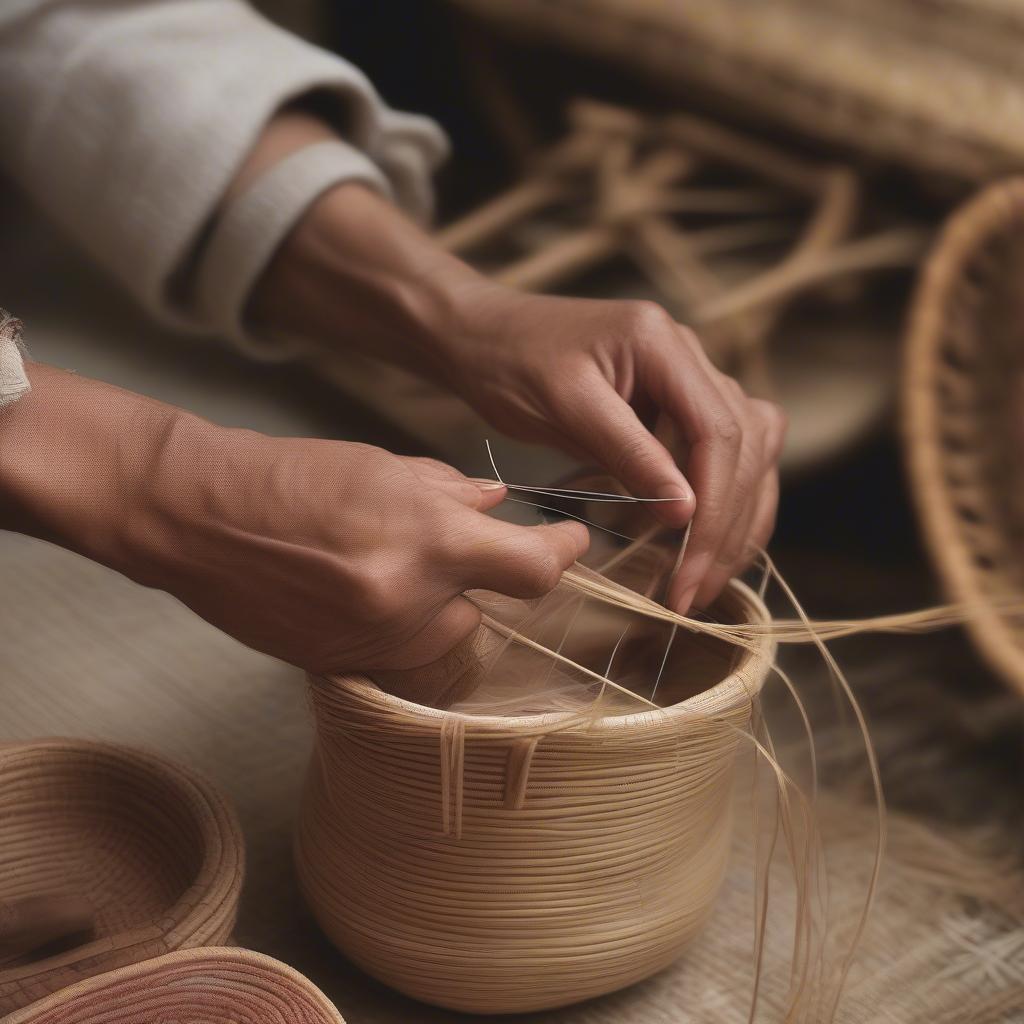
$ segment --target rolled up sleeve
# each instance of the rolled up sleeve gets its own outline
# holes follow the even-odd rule
[[[316,196],[335,183],[358,179],[390,196],[416,218],[427,218],[431,204],[431,173],[447,153],[446,139],[433,121],[387,108],[363,74],[349,63],[272,25],[240,0],[12,0],[0,13],[0,164],[48,214],[155,315],[188,326],[218,330],[246,343],[241,315],[249,290],[279,241]],[[215,220],[221,197],[270,118],[283,106],[310,93],[332,97],[340,140],[300,150],[268,173]],[[196,277],[188,290],[178,287],[183,267]]]

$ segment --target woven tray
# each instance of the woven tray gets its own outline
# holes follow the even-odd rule
[[[201,948],[176,952],[82,981],[5,1018],[5,1024],[138,1024],[143,1021],[155,1024],[183,1024],[187,1022],[219,1022],[243,1024],[345,1024],[342,1017],[322,993],[308,979],[283,963],[258,953],[238,948]]]
[[[0,746],[0,900],[13,901],[48,893],[83,902],[92,909],[92,931],[85,941],[63,951],[39,957],[30,952],[0,964],[0,1012],[10,1012],[85,978],[183,948],[223,943],[229,938],[235,919],[243,871],[242,835],[232,811],[212,785],[163,759],[128,748],[76,740],[53,740]]]
[[[502,31],[612,61],[691,103],[694,87],[717,96],[741,114],[862,153],[965,182],[982,180],[1024,166],[1024,78],[1020,73],[1020,52],[1024,42],[1024,8],[1012,2],[971,3],[967,0],[872,0],[868,2],[797,0],[689,0],[672,4],[661,0],[451,0]]]
[[[1024,618],[1004,613],[999,603],[1024,596],[1024,179],[1014,179],[990,187],[953,214],[926,266],[913,306],[907,343],[904,379],[903,425],[906,456],[917,509],[931,557],[951,597],[980,606],[982,613],[968,623],[969,632],[992,667],[1024,694]]]

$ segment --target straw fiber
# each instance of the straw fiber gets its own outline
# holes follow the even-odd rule
[[[357,676],[310,680],[318,743],[310,769],[296,846],[300,879],[312,910],[332,942],[370,974],[423,1001],[468,1012],[507,1013],[556,1007],[628,986],[668,966],[703,927],[712,909],[731,845],[731,791],[736,750],[772,658],[773,642],[764,638],[760,650],[745,653],[717,684],[672,707],[581,720],[570,713],[512,717],[458,714],[410,703]],[[767,613],[754,594],[737,583],[727,595],[726,610],[738,621],[763,621]],[[687,665],[687,639],[679,639],[678,664]]]
[[[79,982],[4,1019],[7,1024],[202,1024],[345,1024],[341,1015],[311,982],[288,966],[269,957],[243,949],[213,947],[177,951]]]
[[[769,0],[689,0],[683,4],[656,0],[451,0],[485,22],[513,35],[548,41],[569,50],[609,60],[654,83],[660,89],[691,104],[695,92],[708,94],[749,122],[751,118],[851,150],[966,185],[1024,167],[1024,81],[1020,74],[1020,51],[1024,41],[1024,10],[1019,3],[963,0]]]
[[[998,606],[1024,593],[1024,201],[1024,179],[1013,179],[990,187],[953,214],[926,267],[913,306],[906,352],[903,425],[907,460],[918,511],[931,556],[951,597],[980,608],[967,626],[983,655],[1020,693],[1024,694],[1024,622]]]
[[[225,942],[235,922],[243,869],[242,839],[234,814],[215,788],[177,765],[150,754],[108,744],[75,740],[47,740],[0,745],[0,900],[18,907],[26,898],[46,896],[74,907],[84,903],[91,911],[91,928],[73,942],[7,957],[0,961],[0,1011],[13,1011],[84,978],[176,950]]]

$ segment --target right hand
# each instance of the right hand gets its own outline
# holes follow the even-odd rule
[[[554,588],[562,573],[587,549],[588,531],[579,523],[524,527],[484,515],[504,498],[505,488],[472,481],[448,465],[428,459],[400,457],[368,445],[320,440],[275,438],[244,430],[227,430],[179,413],[165,436],[136,529],[133,577],[171,592],[198,614],[245,644],[316,673],[409,669],[436,661],[476,629],[481,615],[463,592],[478,587],[522,598],[539,597]]]

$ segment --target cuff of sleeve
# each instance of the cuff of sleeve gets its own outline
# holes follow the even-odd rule
[[[340,140],[310,144],[275,164],[222,212],[205,246],[196,272],[194,312],[202,322],[230,338],[250,354],[263,359],[281,359],[296,355],[302,346],[284,339],[262,339],[247,331],[244,321],[244,310],[255,282],[268,264],[280,243],[309,206],[326,190],[344,181],[358,181],[391,198],[393,190],[380,169],[361,151]]]
[[[21,348],[21,322],[0,308],[0,408],[13,403],[30,391],[30,384],[25,371]]]

